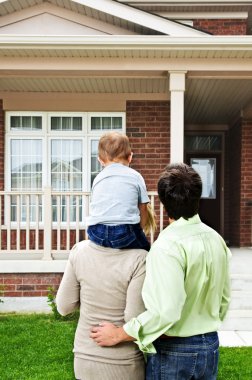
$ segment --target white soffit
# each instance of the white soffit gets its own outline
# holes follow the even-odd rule
[[[113,16],[118,17],[123,19],[143,26],[157,31],[164,34],[174,36],[203,36],[207,34],[197,30],[163,18],[126,5],[120,3],[116,1],[110,0],[73,0],[73,2],[87,6],[101,12],[107,13]]]

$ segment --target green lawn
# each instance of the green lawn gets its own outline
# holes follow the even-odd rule
[[[43,315],[0,315],[0,380],[73,380],[73,362],[72,345],[74,333],[76,326],[76,321],[56,321],[53,316]],[[245,348],[221,348],[218,380],[252,380],[252,347]]]

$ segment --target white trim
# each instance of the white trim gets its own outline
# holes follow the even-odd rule
[[[110,0],[72,0],[73,2],[87,6],[98,11],[106,13],[113,16],[118,17],[124,20],[141,25],[150,29],[155,30],[168,35],[189,36],[205,35],[205,33],[199,31],[171,21],[162,18],[153,14],[148,13],[144,11]]]
[[[181,20],[194,19],[192,20],[199,19],[247,19],[248,17],[248,12],[176,12],[163,11],[159,12],[154,12],[157,14],[163,17],[164,17],[172,19]]]
[[[63,273],[67,262],[67,260],[24,260],[18,259],[20,260],[0,260],[0,273]]]
[[[171,94],[170,101],[170,161],[174,163],[184,161],[184,101],[185,83],[185,79],[186,71],[169,71],[169,89]]]
[[[240,1],[234,0],[213,0],[215,1],[207,0],[196,0],[192,1],[178,0],[160,0],[156,1],[150,0],[118,0],[118,2],[123,3],[138,5],[149,5],[158,6],[162,5],[167,6],[176,5],[174,6],[180,5],[187,6],[198,5],[202,6],[219,5],[236,5],[251,4],[251,0],[244,0]]]
[[[252,35],[240,36],[211,36],[207,35],[194,37],[150,36],[68,36],[38,36],[16,35],[1,35],[0,44],[0,49],[50,49],[89,50],[94,48],[100,50],[119,49],[117,50],[134,49],[144,50],[147,48],[150,50],[156,50],[174,48],[178,50],[184,49],[189,50],[207,49],[212,50],[244,50],[252,50]]]

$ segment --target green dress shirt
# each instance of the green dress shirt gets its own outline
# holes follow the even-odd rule
[[[152,353],[156,352],[152,342],[163,334],[170,336],[184,337],[217,331],[226,314],[230,300],[229,260],[231,256],[230,252],[221,236],[211,228],[201,222],[200,217],[196,215],[188,220],[181,218],[173,222],[162,231],[147,256],[145,281],[143,286],[142,295],[145,305],[146,311],[131,320],[123,326],[126,333],[135,338],[140,349],[144,352]]]

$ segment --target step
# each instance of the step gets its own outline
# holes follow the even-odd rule
[[[232,290],[231,295],[231,297],[230,310],[252,310],[252,291],[240,291]]]
[[[233,290],[240,291],[238,290],[252,291],[252,275],[248,274],[231,274],[231,286],[232,290]]]
[[[220,329],[222,331],[234,330],[245,331],[252,331],[252,310],[243,310],[245,309],[238,310],[234,310],[230,309],[225,320],[221,326]]]

